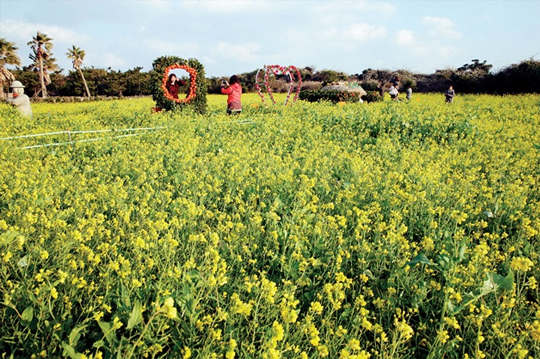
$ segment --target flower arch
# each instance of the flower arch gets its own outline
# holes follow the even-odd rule
[[[197,59],[191,59],[187,60],[173,56],[165,56],[157,59],[153,62],[152,81],[152,88],[153,98],[159,111],[163,109],[172,111],[181,110],[187,108],[192,108],[197,112],[202,114],[206,113],[207,105],[206,92],[207,94],[204,67]],[[169,75],[175,69],[185,70],[189,74],[190,80],[189,92],[185,98],[173,98],[165,86]]]
[[[274,65],[264,65],[264,67],[258,70],[255,80],[255,86],[262,101],[266,107],[266,104],[260,83],[260,75],[263,74],[263,80],[264,86],[273,104],[276,104],[270,84],[270,75],[276,76],[279,75],[285,75],[289,76],[289,87],[286,99],[284,105],[288,104],[292,92],[294,91],[294,97],[292,103],[296,102],[299,96],[302,80],[300,71],[293,65],[286,66]]]
[[[164,92],[166,99],[174,101],[177,103],[190,103],[196,96],[197,87],[196,83],[197,77],[197,71],[193,68],[187,65],[181,65],[176,63],[168,67],[164,70],[161,88]],[[174,98],[169,92],[166,87],[168,77],[172,70],[177,69],[185,70],[189,74],[190,78],[190,85],[188,95],[183,99],[178,98]]]

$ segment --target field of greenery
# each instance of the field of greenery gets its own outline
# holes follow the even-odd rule
[[[294,106],[263,108],[256,94],[244,95],[244,113],[235,117],[225,116],[225,96],[209,96],[209,112],[204,116],[188,112],[151,114],[154,104],[150,98],[87,103],[33,104],[34,119],[24,119],[10,105],[0,105],[0,358],[356,358],[540,358],[540,256],[540,96],[459,96],[448,106],[441,95],[416,95],[411,102],[334,104],[297,102]],[[20,135],[55,133],[46,136],[20,137]]]

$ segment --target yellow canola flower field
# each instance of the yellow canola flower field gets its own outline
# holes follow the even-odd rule
[[[244,113],[226,117],[224,96],[208,96],[209,110],[205,116],[187,112],[151,114],[152,99],[62,104],[33,103],[34,119],[25,119],[9,106],[0,103],[0,354],[2,358],[387,358],[540,358],[540,303],[538,290],[540,237],[540,96],[458,96],[453,104],[445,104],[442,95],[416,95],[411,102],[338,105],[300,102],[288,107],[277,105],[265,108],[256,95],[244,95]]]

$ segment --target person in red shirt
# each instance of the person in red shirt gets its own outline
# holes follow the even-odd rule
[[[234,114],[240,114],[242,110],[241,98],[242,92],[242,88],[239,82],[239,78],[236,74],[230,77],[229,82],[223,80],[222,83],[221,92],[228,95],[227,104],[227,112],[229,115]]]
[[[182,80],[177,78],[175,74],[171,73],[166,84],[166,87],[169,93],[173,98],[178,99],[179,87],[187,84]]]

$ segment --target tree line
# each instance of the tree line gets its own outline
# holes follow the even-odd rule
[[[31,50],[29,57],[33,62],[28,66],[21,67],[21,62],[17,54],[18,46],[0,37],[0,98],[4,98],[4,93],[8,91],[9,84],[16,79],[25,85],[27,94],[34,97],[63,96],[83,96],[87,97],[100,96],[145,96],[152,95],[151,72],[142,71],[142,66],[125,71],[87,67],[83,67],[85,51],[74,45],[64,54],[73,62],[73,69],[69,70],[67,76],[57,65],[52,53],[53,39],[38,31],[28,44]],[[474,59],[458,68],[449,68],[438,70],[432,74],[419,74],[404,70],[377,70],[368,68],[359,73],[351,74],[325,69],[317,72],[314,66],[300,68],[303,84],[302,89],[315,90],[329,83],[342,81],[359,82],[366,91],[384,91],[386,85],[398,77],[402,86],[410,86],[417,92],[442,92],[452,85],[457,92],[464,93],[511,94],[524,93],[540,93],[540,61],[532,59],[513,64],[496,72],[492,72],[492,66],[485,61]],[[256,70],[246,73],[238,74],[245,92],[256,92]],[[222,77],[206,77],[208,93],[219,93]],[[273,79],[273,90],[277,92],[286,92],[289,88],[284,79]],[[14,70],[7,70],[6,65],[16,66]]]

